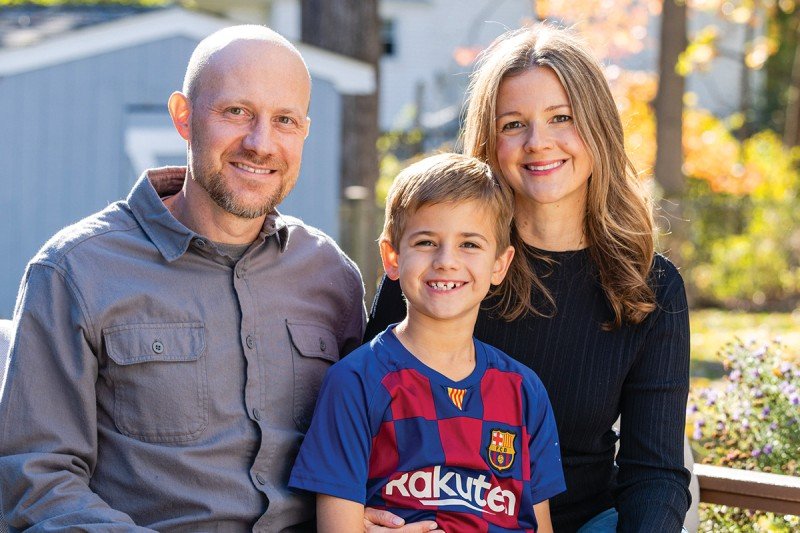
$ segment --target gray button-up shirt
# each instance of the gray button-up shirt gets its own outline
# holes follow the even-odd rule
[[[158,197],[176,193],[183,183],[185,168],[153,169],[138,181],[128,198],[56,234],[31,261],[24,275],[14,315],[14,332],[8,370],[0,402],[0,483],[2,510],[12,529],[39,524],[42,530],[75,529],[76,525],[105,524],[103,531],[136,530],[136,524],[161,531],[298,531],[313,515],[313,499],[289,493],[286,487],[291,466],[312,414],[320,382],[329,366],[360,343],[364,323],[363,286],[357,268],[326,235],[298,220],[272,213],[257,239],[237,262],[220,252],[214,243],[179,224]]]

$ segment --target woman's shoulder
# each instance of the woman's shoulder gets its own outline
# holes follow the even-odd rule
[[[660,304],[670,299],[674,295],[676,291],[684,291],[684,283],[681,275],[677,267],[665,256],[657,252],[654,257],[649,278],[649,281],[656,294],[656,300]]]

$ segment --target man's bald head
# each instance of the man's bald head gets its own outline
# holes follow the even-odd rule
[[[228,47],[238,42],[252,41],[261,42],[285,49],[295,55],[304,66],[308,70],[300,53],[293,44],[284,37],[265,26],[255,25],[239,25],[225,28],[214,33],[202,40],[195,49],[189,61],[184,79],[182,91],[190,101],[195,101],[203,76],[213,64],[216,57]]]

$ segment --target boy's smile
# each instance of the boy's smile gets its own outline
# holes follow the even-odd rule
[[[397,250],[385,241],[381,243],[381,250],[387,275],[392,279],[398,279],[408,302],[409,319],[428,321],[448,321],[466,318],[474,323],[481,302],[488,292],[491,284],[499,284],[503,279],[513,254],[511,247],[498,254],[496,238],[494,234],[495,223],[491,218],[491,209],[478,201],[467,201],[424,205],[410,216]]]

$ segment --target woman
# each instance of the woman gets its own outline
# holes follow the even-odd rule
[[[524,271],[529,301],[515,301],[512,290],[502,286],[487,301],[476,324],[476,336],[531,367],[542,379],[552,402],[560,437],[567,492],[551,500],[554,531],[615,531],[645,531],[680,531],[689,502],[689,473],[683,467],[683,438],[689,362],[688,310],[683,281],[674,266],[654,251],[652,216],[635,171],[624,152],[622,124],[598,61],[572,33],[544,25],[504,33],[485,51],[471,80],[463,139],[465,152],[488,162],[515,193],[515,223],[512,238],[517,251],[512,267]],[[385,279],[374,302],[366,339],[405,316],[399,286]],[[616,434],[612,426],[621,414],[620,449],[615,459]]]

